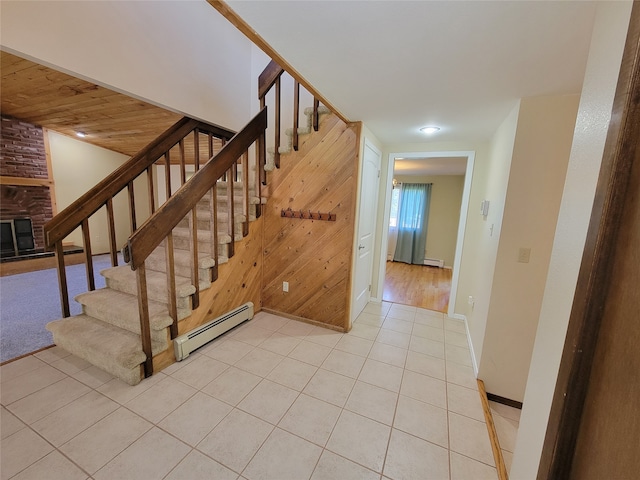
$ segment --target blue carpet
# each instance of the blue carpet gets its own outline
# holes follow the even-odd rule
[[[0,363],[53,344],[52,335],[44,328],[47,323],[62,317],[56,268],[39,271],[0,277]],[[82,313],[81,305],[73,300],[73,297],[88,290],[84,263],[66,267],[71,316]],[[98,255],[93,257],[96,288],[104,288],[105,281],[98,271],[111,267],[109,255]],[[120,257],[119,264],[124,264]]]

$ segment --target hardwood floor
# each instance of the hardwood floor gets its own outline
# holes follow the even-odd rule
[[[448,269],[418,265],[411,265],[399,262],[392,262],[388,261],[386,265],[386,273],[383,294],[383,301],[398,303],[446,313],[448,305],[451,286],[452,270]]]

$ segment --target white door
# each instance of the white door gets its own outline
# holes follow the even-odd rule
[[[370,298],[370,290],[373,261],[373,247],[376,223],[380,165],[381,161],[381,153],[365,138],[364,151],[360,180],[359,217],[357,235],[356,259],[354,269],[354,285],[352,297],[351,322],[355,319],[365,307]]]

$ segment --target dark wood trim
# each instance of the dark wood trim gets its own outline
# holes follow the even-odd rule
[[[55,344],[51,344],[53,345],[46,346],[32,352],[24,354],[6,361],[0,363],[0,367],[11,363],[32,355],[47,350],[56,346]]]
[[[493,454],[498,476],[498,480],[508,480],[508,475],[497,433],[492,414],[488,403],[489,397],[485,389],[484,382],[481,380],[477,380],[478,390],[482,406]]]
[[[486,394],[488,400],[521,410],[523,406],[523,403],[518,401],[513,400],[497,395],[487,392]]]
[[[17,177],[7,176],[0,176],[0,185],[19,186],[43,186],[49,188],[53,187],[54,182],[51,179],[39,178]]]
[[[561,362],[537,476],[537,480],[552,480],[568,478],[571,472],[574,453],[582,416],[605,303],[611,278],[611,267],[621,214],[627,193],[628,178],[634,161],[639,162],[640,150],[637,145],[640,134],[640,72],[638,66],[638,58],[640,54],[640,6],[636,0],[633,8],[604,151],[602,164],[580,269]]]
[[[272,59],[264,70],[260,75],[258,79],[258,98],[260,99],[266,96],[268,92],[284,72],[284,70],[278,63],[273,60]]]
[[[321,95],[317,90],[274,49],[246,22],[224,2],[220,0],[207,0],[207,2],[249,39],[285,70],[292,77],[296,80],[308,91],[315,97],[320,99],[322,103],[344,122],[349,124],[350,120]]]

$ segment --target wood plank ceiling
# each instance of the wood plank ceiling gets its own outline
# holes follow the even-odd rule
[[[83,141],[117,152],[132,156],[181,118],[181,115],[113,91],[106,88],[2,51],[0,53],[1,91],[0,108],[2,115],[9,116],[76,138],[76,132],[80,131],[87,134]]]

